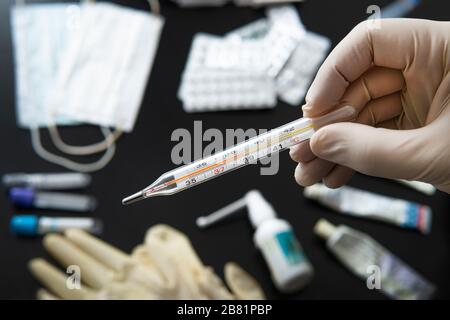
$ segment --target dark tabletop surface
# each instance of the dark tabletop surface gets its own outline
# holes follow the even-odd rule
[[[162,12],[166,19],[161,41],[143,103],[134,131],[119,140],[116,155],[107,167],[93,175],[93,183],[86,192],[95,195],[100,205],[93,215],[106,223],[102,239],[128,252],[142,241],[147,228],[158,223],[166,223],[188,234],[201,259],[223,277],[223,265],[230,260],[238,262],[260,282],[269,298],[308,299],[385,299],[382,294],[368,290],[364,282],[353,276],[328,253],[323,243],[313,235],[312,230],[316,221],[322,217],[338,224],[342,223],[368,233],[438,286],[437,298],[450,298],[450,209],[449,196],[442,193],[429,197],[390,181],[358,175],[351,180],[351,185],[384,194],[430,205],[434,212],[432,232],[427,236],[378,223],[347,217],[334,213],[304,199],[301,188],[296,185],[293,176],[295,165],[285,152],[280,157],[280,172],[275,176],[260,176],[257,166],[248,167],[169,198],[154,198],[124,208],[121,204],[122,197],[147,185],[164,172],[173,168],[170,157],[171,151],[176,142],[169,141],[172,131],[177,128],[186,128],[192,132],[194,120],[203,120],[203,129],[218,128],[223,131],[228,128],[272,128],[293,120],[302,115],[300,109],[280,102],[278,107],[270,111],[259,111],[201,114],[190,115],[184,112],[176,94],[193,35],[197,32],[206,32],[219,35],[263,16],[265,11],[229,6],[221,8],[183,10],[164,0],[162,4]],[[209,213],[241,197],[252,188],[259,189],[274,206],[280,217],[290,222],[315,269],[315,278],[307,288],[297,294],[285,296],[277,292],[271,282],[267,267],[252,242],[253,231],[244,211],[215,227],[202,231],[195,226],[195,217]],[[11,172],[57,172],[61,169],[39,158],[31,148],[29,132],[16,127],[14,89],[14,73],[11,47],[9,9],[13,0],[1,0],[0,5],[0,99],[1,106],[0,127],[0,174]],[[10,234],[8,224],[14,210],[1,194],[0,202],[0,298],[15,299],[33,299],[39,286],[27,270],[27,263],[32,257],[47,256],[39,239],[19,239]],[[298,6],[307,29],[331,37],[334,46],[359,22],[367,17],[366,8],[374,1],[335,1],[310,0]],[[412,17],[442,20],[450,20],[449,1],[428,0],[411,14]],[[73,143],[88,143],[100,138],[98,129],[89,127],[62,129],[65,139]],[[148,7],[145,0],[122,1],[116,2],[144,10]],[[60,212],[39,211],[38,214],[65,215]],[[381,7],[389,1],[376,1]]]

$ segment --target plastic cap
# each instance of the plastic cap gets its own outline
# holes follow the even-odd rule
[[[14,216],[11,220],[10,225],[11,232],[17,235],[26,236],[35,236],[39,233],[37,233],[38,229],[38,220],[37,216],[33,215],[16,215],[18,216]]]
[[[309,187],[306,187],[304,190],[304,196],[309,199],[318,200],[320,196],[321,192],[324,187],[322,184],[316,184]]]
[[[267,220],[276,218],[276,213],[274,209],[270,203],[264,198],[260,192],[256,190],[252,190],[247,193],[245,197],[247,201],[247,206],[249,214],[250,221],[254,228],[256,228],[263,222]]]
[[[34,190],[30,188],[16,187],[15,188],[11,188],[9,192],[9,198],[11,202],[12,203],[17,206],[24,207],[28,208],[33,207],[33,204],[35,196]]]
[[[314,228],[314,233],[325,240],[328,240],[336,230],[336,226],[335,226],[326,220],[324,219],[320,219],[316,224]]]

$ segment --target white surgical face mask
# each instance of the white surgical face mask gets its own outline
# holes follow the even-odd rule
[[[25,5],[14,6],[11,11],[12,36],[14,48],[16,68],[16,105],[18,126],[25,128],[48,126],[48,109],[46,105],[46,98],[53,85],[57,73],[60,68],[62,56],[67,47],[67,43],[71,41],[77,31],[76,27],[79,16],[79,5],[71,4],[35,4],[24,6]],[[57,116],[53,123],[60,125],[66,125],[74,122]],[[73,23],[67,22],[71,19]]]
[[[18,122],[20,126],[31,129],[33,145],[38,154],[48,160],[78,171],[94,171],[106,165],[114,153],[114,143],[122,131],[131,132],[134,126],[151,69],[158,44],[163,22],[161,17],[144,12],[106,3],[92,4],[87,3],[82,5],[66,4],[38,4],[14,7],[12,11],[12,25],[16,62]],[[56,128],[57,125],[75,124],[82,122],[101,126],[105,141],[89,146],[69,146],[63,142]],[[52,140],[61,151],[74,155],[87,155],[107,150],[103,157],[95,163],[86,165],[76,163],[49,153],[41,146],[38,127],[49,126]],[[108,128],[116,128],[112,134]]]
[[[80,30],[76,35],[63,56],[64,63],[61,67],[53,89],[48,96],[48,104],[50,108],[56,110],[56,115],[63,115],[78,121],[108,127],[113,127],[128,132],[132,131],[140,105],[157,47],[162,24],[162,18],[143,12],[129,9],[106,3],[86,4],[81,6]]]

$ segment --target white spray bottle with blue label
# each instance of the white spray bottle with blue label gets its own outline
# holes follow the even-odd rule
[[[255,229],[254,240],[256,246],[261,252],[271,272],[272,279],[277,289],[284,293],[291,293],[299,290],[305,287],[312,279],[314,272],[312,266],[306,257],[295,235],[291,226],[287,221],[277,218],[275,210],[269,202],[264,198],[260,192],[256,190],[252,190],[242,198],[206,217],[199,217],[196,224],[201,228],[205,228],[209,226],[242,208],[247,207],[250,221]]]

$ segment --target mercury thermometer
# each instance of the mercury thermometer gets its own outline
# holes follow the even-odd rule
[[[138,192],[123,199],[122,204],[127,205],[151,197],[167,195],[172,195],[198,185],[232,171],[257,162],[257,161],[273,154],[278,153],[311,138],[316,130],[325,125],[335,122],[353,119],[355,111],[354,108],[347,106],[318,118],[301,118],[277,128],[271,130],[223,151],[202,159],[196,161],[165,173],[149,186]]]

